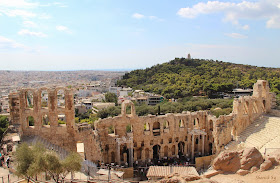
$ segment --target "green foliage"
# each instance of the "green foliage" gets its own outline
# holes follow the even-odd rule
[[[34,177],[42,172],[46,172],[55,182],[59,182],[60,180],[65,178],[68,173],[78,171],[81,169],[81,162],[82,160],[78,153],[72,153],[65,158],[64,160],[60,160],[55,152],[46,151],[46,150],[42,145],[38,144],[30,148],[25,142],[18,147],[15,155],[17,164],[16,169],[16,174],[19,176],[25,176],[28,178]]]
[[[61,120],[58,120],[58,124],[66,124],[65,121]]]
[[[189,60],[184,58],[175,58],[174,60],[145,69],[138,69],[125,74],[122,79],[118,81],[118,86],[124,86],[131,87],[134,89],[139,89],[163,95],[167,98],[181,98],[196,95],[208,95],[208,97],[214,98],[219,97],[216,92],[225,92],[232,91],[232,89],[237,87],[246,88],[252,88],[253,84],[259,79],[269,80],[271,90],[277,94],[280,94],[280,69],[272,68],[259,67],[218,61],[198,59],[193,59]]]
[[[118,116],[121,112],[121,110],[119,106],[114,106],[106,108],[105,108],[101,110],[97,113],[97,117],[102,119],[104,118],[108,118],[106,117],[112,116],[112,117],[114,116]]]
[[[105,102],[111,102],[115,103],[116,106],[118,101],[117,95],[113,93],[107,92],[105,95]]]
[[[29,127],[30,126],[34,126],[34,120],[33,116],[28,116]]]
[[[108,129],[108,134],[113,134],[115,131],[114,127],[112,126],[111,125]]]
[[[126,126],[126,132],[129,132],[127,133],[132,132],[132,128],[131,124],[130,124]]]
[[[9,123],[8,118],[5,116],[0,116],[0,141],[2,138],[2,136],[4,132],[5,132],[8,127]]]
[[[221,115],[227,115],[231,113],[232,112],[232,108],[226,108],[224,109],[211,109],[211,114],[217,116],[215,117],[219,117]]]

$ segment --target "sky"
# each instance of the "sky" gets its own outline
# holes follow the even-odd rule
[[[214,1],[198,0],[0,0],[0,70],[91,70],[126,70],[144,68],[169,61],[175,58],[187,57],[188,52],[193,58],[208,59],[244,64],[269,67],[280,67],[280,0],[218,0]]]

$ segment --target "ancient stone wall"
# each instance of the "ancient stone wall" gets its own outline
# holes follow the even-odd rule
[[[24,89],[17,93],[10,94],[10,103],[12,124],[20,124],[20,134],[24,136],[35,135],[39,136],[48,140],[52,143],[72,151],[76,151],[76,142],[84,142],[86,160],[87,159],[95,162],[99,161],[107,163],[112,162],[119,164],[127,164],[131,167],[136,161],[140,163],[167,157],[188,157],[192,159],[196,157],[214,154],[220,151],[232,140],[236,140],[241,132],[250,124],[264,113],[268,112],[275,104],[274,95],[269,92],[269,87],[267,81],[259,80],[254,86],[253,96],[241,97],[233,101],[233,112],[229,115],[224,115],[217,118],[211,115],[207,111],[185,112],[179,114],[153,115],[144,116],[140,117],[136,115],[134,104],[129,101],[122,102],[122,111],[121,115],[104,119],[99,119],[95,124],[94,131],[89,125],[77,126],[74,122],[74,109],[73,94],[71,90],[65,88],[47,89],[49,88],[33,89]],[[66,124],[58,124],[58,115],[65,115],[65,120]],[[47,96],[47,104],[43,105],[42,99]],[[31,115],[34,120],[34,124],[29,123]],[[45,124],[47,118],[49,123]]]

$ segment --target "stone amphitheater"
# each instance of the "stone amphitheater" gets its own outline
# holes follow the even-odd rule
[[[274,93],[269,92],[269,86],[267,81],[263,80],[259,80],[254,84],[253,91],[253,95],[234,99],[232,113],[228,115],[223,115],[217,118],[206,111],[188,112],[184,112],[179,114],[151,115],[140,117],[136,115],[134,104],[129,101],[122,102],[122,111],[121,115],[96,121],[93,128],[89,125],[79,125],[75,124],[75,120],[73,92],[69,89],[65,88],[55,88],[23,89],[16,93],[11,93],[9,96],[11,116],[11,124],[23,141],[28,141],[32,143],[39,141],[46,145],[49,148],[56,149],[62,156],[66,156],[68,152],[77,150],[77,143],[84,145],[84,158],[93,163],[97,163],[101,162],[108,163],[112,162],[119,165],[128,164],[131,168],[134,162],[145,163],[154,160],[182,156],[187,157],[195,161],[196,158],[209,156],[220,152],[227,149],[251,146],[257,147],[262,153],[273,150],[273,148],[280,148],[279,144],[280,136],[280,112],[273,109],[276,105]],[[65,107],[58,106],[58,94],[59,90],[63,90],[65,95]],[[41,94],[44,89],[48,94],[48,102],[47,107],[41,107]],[[28,93],[33,94],[33,108],[27,107]],[[58,120],[57,115],[64,114],[66,118],[66,124],[58,124]],[[48,115],[49,124],[44,124],[44,116]],[[34,125],[30,125],[29,120],[31,115],[34,120]],[[130,108],[131,113],[127,114],[126,108]]]

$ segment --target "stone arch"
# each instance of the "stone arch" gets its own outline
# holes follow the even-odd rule
[[[49,96],[48,98],[49,92],[47,88],[40,88],[39,91],[40,102],[41,106],[39,107],[44,108],[48,108],[48,104],[49,98],[48,100]]]
[[[166,120],[164,120],[163,128],[166,129],[170,128],[169,127],[169,122]]]
[[[127,133],[131,133],[133,130],[132,126],[133,125],[130,124],[126,125],[126,131]]]
[[[209,120],[209,130],[212,131],[213,131],[213,120]]]
[[[108,128],[108,134],[115,134],[115,127],[112,125],[111,124]]]
[[[153,148],[153,158],[154,160],[158,160],[160,157],[160,147],[161,149],[160,145],[154,145]]]
[[[263,100],[262,102],[262,106],[263,112],[266,112],[266,100]]]
[[[147,121],[144,125],[144,131],[149,131],[150,129],[150,127],[148,122]]]
[[[56,89],[57,104],[58,107],[60,107],[64,108],[66,103],[65,100],[65,95],[66,93],[65,88],[62,88],[60,87]]]
[[[155,136],[159,136],[160,134],[160,123],[158,122],[154,122],[153,125],[153,135]]]
[[[178,143],[178,154],[181,158],[182,154],[183,156],[184,154],[185,143],[181,141]]]
[[[26,103],[26,108],[33,109],[34,105],[34,97],[35,93],[34,90],[28,89],[27,89],[25,93]]]
[[[184,122],[181,118],[179,121],[179,127],[182,128],[184,127]]]
[[[122,103],[122,107],[121,112],[122,116],[128,116],[126,115],[132,116],[136,116],[135,106],[134,105],[132,101],[126,100]],[[131,113],[129,114],[127,114],[127,109],[126,111],[127,107],[131,107],[130,110]]]
[[[49,116],[48,114],[43,114],[42,117],[42,126],[49,126],[50,125],[50,121]]]
[[[194,127],[199,128],[199,118],[194,118]]]

